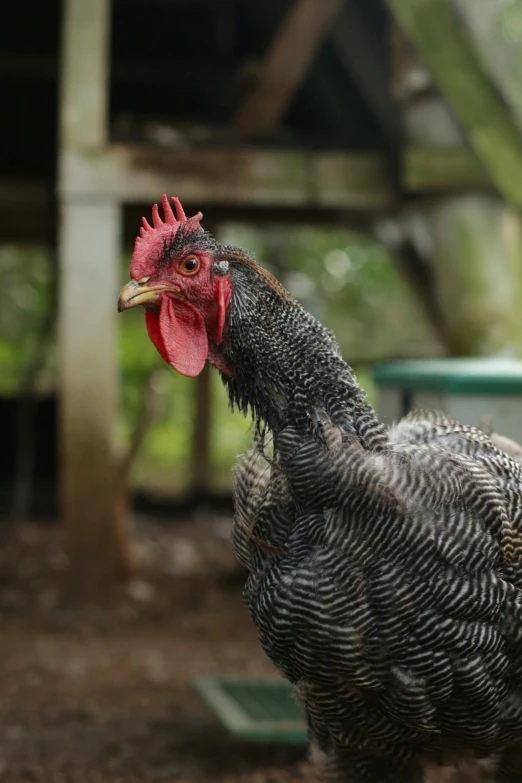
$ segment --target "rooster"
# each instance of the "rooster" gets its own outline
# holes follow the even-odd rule
[[[151,226],[145,218],[134,248],[129,282],[120,292],[119,311],[143,304],[149,337],[165,361],[183,375],[197,377],[208,360],[219,370],[232,406],[252,415],[255,425],[254,445],[236,467],[233,542],[238,558],[248,570],[244,596],[265,652],[293,686],[305,709],[311,741],[321,751],[326,779],[354,783],[420,783],[433,765],[466,765],[470,759],[485,759],[499,783],[521,783],[522,771],[522,467],[483,432],[429,412],[412,413],[389,430],[379,421],[330,333],[244,250],[223,245],[201,227],[201,213],[187,219],[179,201],[163,197],[164,220],[155,205]]]

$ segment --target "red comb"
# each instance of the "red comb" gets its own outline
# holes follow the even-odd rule
[[[183,223],[191,231],[203,231],[200,222],[203,216],[201,212],[188,219],[178,198],[172,197],[176,214],[172,210],[168,197],[164,194],[162,198],[162,203],[164,215],[164,221],[160,216],[157,203],[152,207],[152,227],[143,216],[139,235],[136,239],[130,270],[131,277],[137,280],[152,274],[164,250],[165,242],[170,243]]]

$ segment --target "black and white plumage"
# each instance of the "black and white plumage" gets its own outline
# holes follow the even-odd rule
[[[165,360],[184,375],[197,375],[208,359],[220,370],[232,405],[252,414],[256,425],[254,447],[237,465],[233,546],[248,572],[244,596],[265,651],[295,688],[306,709],[311,738],[325,756],[325,777],[339,783],[422,783],[426,764],[467,762],[471,757],[491,760],[497,783],[522,783],[522,467],[484,433],[433,413],[414,413],[388,431],[377,418],[329,331],[308,314],[268,273],[240,249],[223,246],[200,228],[200,215],[187,220],[177,199],[175,218],[164,195],[165,224],[153,208],[153,228],[145,221],[134,251],[130,283],[121,291],[119,310],[145,303],[149,335]]]
[[[456,763],[471,756],[495,759],[496,780],[511,783],[522,780],[522,468],[482,432],[433,413],[414,413],[387,432],[372,411],[330,333],[277,286],[253,269],[231,260],[233,293],[223,353],[235,375],[223,377],[233,403],[252,410],[258,422],[257,441],[236,467],[236,512],[232,543],[240,560],[249,570],[244,596],[266,653],[290,681],[306,708],[311,735],[326,756],[326,772],[333,780],[410,783],[422,781],[425,763]]]

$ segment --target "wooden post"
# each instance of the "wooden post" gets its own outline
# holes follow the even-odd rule
[[[64,0],[60,80],[60,140],[61,148],[77,150],[104,147],[107,142],[108,128],[109,52],[111,1],[107,0]]]
[[[474,150],[495,184],[506,200],[518,209],[522,208],[522,137],[502,97],[498,94],[486,73],[482,62],[471,42],[450,0],[387,0],[387,4],[429,68],[437,84],[464,130]]]
[[[335,16],[342,6],[341,0],[293,0],[293,4],[269,47],[261,66],[258,84],[238,110],[234,123],[241,134],[253,134],[270,133],[275,129],[307,72],[329,31]]]
[[[499,91],[506,101],[519,128],[522,132],[522,85],[520,65],[522,56],[522,3],[518,0],[451,0],[467,28],[469,35],[480,55],[480,60]]]
[[[118,264],[122,228],[120,206],[112,202],[100,200],[95,203],[68,203],[61,206],[60,246],[61,266],[60,338],[61,458],[62,512],[66,535],[66,548],[71,564],[71,575],[78,587],[90,589],[127,571],[129,566],[122,520],[119,513],[120,488],[115,439],[118,410],[118,372],[116,342],[116,324],[119,275]]]
[[[75,195],[75,177],[66,163],[71,153],[89,158],[104,150],[107,140],[110,0],[65,0],[62,43],[60,112],[59,233],[60,283],[59,320],[61,427],[61,499],[67,551],[71,566],[71,586],[80,591],[89,591],[129,569],[129,559],[120,511],[121,491],[115,442],[118,408],[118,375],[116,341],[116,313],[119,280],[118,265],[121,251],[122,215],[121,205],[108,197]]]

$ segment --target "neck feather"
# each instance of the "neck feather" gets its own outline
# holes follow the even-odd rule
[[[333,335],[272,279],[264,272],[260,275],[251,261],[247,266],[244,261],[231,265],[230,274],[233,287],[222,354],[233,375],[222,375],[232,405],[246,412],[250,409],[258,425],[265,423],[275,435],[290,424],[304,430],[315,429],[327,420],[356,435],[366,449],[377,449],[385,445],[387,439],[384,426],[379,422],[350,368],[343,359]]]

